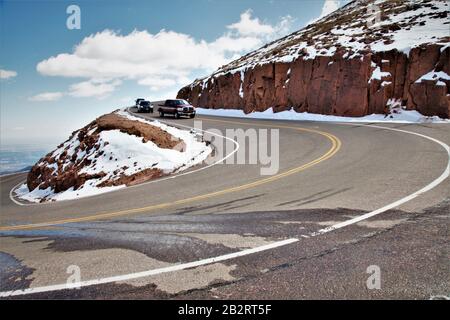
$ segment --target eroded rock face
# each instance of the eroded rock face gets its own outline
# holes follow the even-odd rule
[[[247,113],[272,109],[277,112],[293,108],[297,111],[331,115],[356,117],[376,113],[389,113],[388,100],[395,99],[409,110],[416,110],[427,116],[450,117],[450,45],[448,14],[450,3],[442,0],[412,1],[376,1],[381,13],[381,22],[376,27],[370,27],[367,22],[371,18],[369,6],[376,2],[369,0],[356,0],[315,23],[246,55],[220,68],[210,76],[196,81],[180,90],[177,97],[190,101],[196,107],[211,108],[240,109]],[[443,71],[437,78],[419,80],[426,74]]]
[[[277,112],[293,108],[297,111],[331,115],[356,117],[376,113],[380,114],[387,113],[387,101],[393,98],[401,101],[409,110],[416,110],[425,115],[450,118],[450,80],[440,79],[446,85],[438,85],[439,79],[416,82],[420,77],[431,71],[443,71],[450,75],[450,46],[441,51],[444,46],[431,44],[412,49],[409,57],[404,53],[393,50],[387,52],[369,53],[360,58],[348,59],[343,57],[343,53],[337,53],[331,57],[321,56],[307,60],[299,59],[291,63],[272,63],[259,66],[241,73],[227,74],[209,81],[204,85],[187,86],[179,91],[178,97],[190,101],[195,107],[212,108],[241,109],[246,113],[257,111],[264,111],[270,108]],[[384,73],[391,74],[378,79],[370,79],[377,66]]]

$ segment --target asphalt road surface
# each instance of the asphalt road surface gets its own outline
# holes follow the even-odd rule
[[[448,166],[449,155],[439,143],[426,138],[422,134],[450,145],[450,126],[434,124],[384,124],[376,126],[310,122],[257,120],[198,116],[194,119],[175,119],[168,117],[161,120],[177,125],[191,127],[200,119],[204,130],[217,129],[224,133],[229,129],[279,129],[279,170],[274,176],[262,176],[259,164],[223,164],[194,168],[187,174],[97,196],[49,204],[19,205],[10,199],[10,190],[27,178],[24,173],[0,177],[0,297],[13,298],[180,299],[325,299],[389,299],[393,298],[416,299],[444,298],[450,296],[449,233],[450,203],[450,183],[444,172]],[[66,283],[82,280],[82,288],[68,289]],[[427,186],[426,192],[406,198]],[[440,177],[444,180],[437,185],[431,183]],[[402,199],[399,205],[386,206]],[[212,143],[217,146],[221,138]]]

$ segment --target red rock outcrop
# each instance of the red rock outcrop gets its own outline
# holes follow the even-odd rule
[[[438,80],[414,82],[423,75],[433,70],[443,70],[448,72],[449,64],[450,46],[440,53],[441,45],[426,45],[411,50],[410,57],[403,53],[393,50],[388,52],[370,53],[362,58],[346,59],[340,53],[330,57],[317,57],[312,60],[299,59],[291,63],[274,63],[258,66],[245,72],[242,87],[243,97],[239,97],[241,77],[241,73],[227,74],[207,82],[204,89],[199,85],[192,87],[186,87],[180,90],[177,97],[189,100],[195,106],[209,108],[242,109],[246,113],[266,110],[270,108],[277,112],[293,108],[297,111],[340,116],[362,116],[374,113],[387,113],[387,101],[392,98],[402,100],[409,110],[417,110],[424,115],[431,116],[437,115],[442,118],[450,118],[450,81],[444,80],[446,86],[436,85]],[[374,69],[371,65],[372,61],[384,72],[389,72],[391,76],[369,80]]]
[[[440,37],[434,43],[430,42],[414,45],[409,53],[393,48],[395,32],[409,30],[414,26],[420,26],[431,21],[442,21],[444,29],[448,23],[446,10],[442,11],[447,5],[441,1],[424,1],[420,4],[394,1],[382,3],[383,13],[404,15],[411,12],[409,20],[389,24],[389,19],[384,18],[388,23],[379,28],[371,30],[363,23],[359,24],[355,36],[345,43],[334,35],[343,30],[345,35],[354,30],[355,18],[364,14],[365,6],[372,2],[365,0],[360,0],[325,19],[300,31],[269,45],[274,48],[268,51],[266,46],[239,59],[221,68],[208,78],[197,80],[192,84],[181,89],[176,97],[188,100],[196,107],[211,108],[240,109],[247,113],[266,110],[270,108],[277,112],[293,108],[298,112],[303,112],[354,117],[377,113],[389,113],[387,105],[389,99],[400,100],[405,107],[411,110],[416,110],[427,116],[438,116],[442,118],[450,118],[450,79],[417,80],[431,71],[443,71],[450,76],[450,36]],[[297,56],[288,62],[279,58],[291,55],[295,51]],[[355,42],[363,43],[367,46],[357,52]],[[380,43],[389,50],[379,51]],[[374,73],[378,69],[381,73],[381,77],[377,77]],[[377,45],[378,50],[372,50],[370,45]]]

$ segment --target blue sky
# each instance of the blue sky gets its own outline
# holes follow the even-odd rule
[[[1,145],[24,144],[55,145],[68,137],[74,131],[100,115],[122,106],[130,105],[135,97],[154,99],[171,97],[184,85],[188,84],[197,77],[205,76],[230,60],[259,47],[269,41],[299,29],[323,13],[334,9],[345,1],[330,1],[325,5],[323,0],[206,0],[96,1],[0,1],[0,34],[0,63]],[[79,5],[81,12],[81,30],[69,30],[66,26],[67,15],[66,8],[72,4]]]

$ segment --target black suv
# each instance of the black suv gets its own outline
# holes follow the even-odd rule
[[[181,99],[176,99],[172,100],[167,100],[162,104],[159,105],[158,111],[161,117],[163,117],[168,114],[174,115],[176,118],[180,118],[182,116],[187,116],[191,118],[194,118],[196,113],[195,108],[191,105],[185,100]]]
[[[153,106],[150,101],[147,101],[143,99],[137,99],[136,102],[137,113],[138,112],[153,113],[154,109]]]

